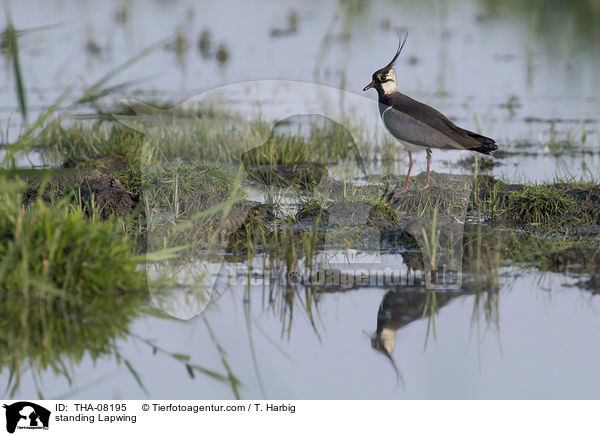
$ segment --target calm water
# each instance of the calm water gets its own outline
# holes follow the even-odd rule
[[[53,102],[66,86],[90,84],[144,48],[179,31],[188,46],[178,57],[174,50],[158,50],[113,79],[113,84],[136,79],[135,84],[114,98],[153,98],[177,103],[225,85],[234,85],[230,103],[249,112],[258,111],[274,119],[303,107],[317,112],[322,101],[282,86],[263,93],[243,92],[234,83],[266,79],[316,82],[360,94],[374,70],[386,65],[396,46],[395,25],[409,30],[409,39],[397,67],[401,91],[437,107],[461,125],[495,138],[509,155],[499,160],[491,174],[513,181],[544,181],[558,175],[599,179],[600,147],[598,134],[600,55],[597,28],[600,11],[584,4],[560,9],[529,7],[530,2],[454,1],[424,3],[381,1],[337,4],[312,1],[281,4],[273,1],[196,3],[191,1],[130,1],[125,22],[115,19],[123,2],[105,2],[101,9],[94,1],[28,1],[10,2],[13,20],[19,30],[58,22],[58,27],[21,36],[21,60],[32,113]],[[125,366],[108,357],[93,363],[89,356],[72,368],[73,385],[47,371],[39,378],[45,398],[232,398],[230,386],[198,373],[191,381],[184,365],[161,353],[156,354],[136,337],[150,339],[169,352],[190,354],[191,362],[223,372],[221,348],[234,375],[241,381],[240,395],[249,398],[597,398],[600,385],[596,372],[599,362],[599,298],[576,287],[577,277],[516,266],[500,271],[499,288],[491,322],[471,294],[448,294],[435,319],[435,338],[427,318],[416,317],[397,330],[392,357],[405,383],[398,383],[390,359],[370,346],[381,302],[391,289],[374,287],[322,294],[313,308],[313,321],[301,307],[303,290],[299,290],[291,325],[283,304],[270,305],[260,289],[219,289],[219,298],[209,304],[202,317],[175,322],[141,314],[131,326],[132,335],[116,343],[122,355],[131,361],[148,390],[145,394]],[[12,71],[7,63],[0,71],[0,118],[3,130],[20,128]],[[197,47],[198,36],[207,28],[214,44],[227,46],[229,60],[221,65],[212,56],[203,58]],[[464,156],[434,153],[433,170],[469,173],[473,168],[455,165]],[[360,104],[365,126],[376,129],[377,111],[374,92]],[[26,373],[16,397],[37,397],[33,379]],[[271,35],[287,28],[291,11],[297,15],[297,31],[279,38]],[[425,168],[424,154],[417,156],[415,174]],[[400,155],[396,164],[397,171],[406,171],[405,155]]]
[[[398,330],[393,356],[405,382],[405,388],[398,384],[392,367],[383,354],[372,349],[368,335],[375,331],[378,308],[386,291],[378,288],[362,288],[340,294],[325,294],[318,304],[317,334],[300,309],[294,318],[289,338],[281,333],[282,325],[279,313],[261,305],[260,293],[253,294],[250,303],[245,303],[243,292],[228,292],[215,304],[209,305],[205,315],[227,355],[232,370],[242,381],[241,396],[250,398],[344,398],[596,398],[600,383],[594,375],[600,359],[597,347],[600,304],[598,298],[569,286],[574,281],[557,274],[540,275],[512,269],[503,275],[497,310],[500,321],[498,328],[488,324],[482,316],[473,316],[474,296],[458,296],[440,309],[436,322],[436,338],[427,338],[427,319],[419,319]],[[167,357],[152,354],[152,350],[136,341],[119,341],[123,356],[132,362],[153,398],[232,398],[232,392],[226,385],[201,376],[191,381],[183,367]],[[69,387],[66,380],[43,377],[42,390],[48,398],[68,393],[69,398],[146,398],[126,368],[116,366],[113,360],[100,361],[94,365],[88,358],[73,370],[74,386]],[[168,350],[189,353],[194,361],[213,368],[220,368],[220,358],[202,320],[196,319],[183,323],[142,317],[132,325],[133,333],[154,340]],[[23,396],[36,394],[26,376],[21,391]],[[249,318],[244,314],[249,305]]]

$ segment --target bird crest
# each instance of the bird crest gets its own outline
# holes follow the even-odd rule
[[[385,67],[380,70],[381,72],[388,71],[393,67],[403,48],[406,42],[408,34],[408,32],[405,32],[403,37],[401,36],[399,31],[397,30],[399,40],[398,45],[398,47],[394,56],[390,62]]]

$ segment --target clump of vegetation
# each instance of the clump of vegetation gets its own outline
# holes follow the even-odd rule
[[[8,291],[17,289],[23,294],[40,292],[41,288],[51,293],[68,291],[71,296],[86,293],[101,292],[108,289],[127,291],[145,289],[145,279],[137,267],[143,259],[135,256],[131,241],[120,230],[119,223],[115,221],[94,222],[84,219],[80,210],[63,200],[48,206],[39,198],[26,208],[21,206],[20,196],[8,191],[6,187],[15,186],[2,179],[0,183],[2,189],[0,207],[0,233],[6,243],[0,244],[0,287]]]
[[[537,226],[538,229],[565,231],[583,226],[600,224],[600,185],[596,182],[586,182],[560,181],[549,183],[531,185],[519,184],[508,184],[498,181],[477,191],[471,210],[478,212],[493,224],[511,227]]]
[[[181,164],[179,165],[157,165],[153,167],[140,169],[129,168],[122,172],[117,172],[117,176],[125,180],[132,191],[140,193],[146,199],[148,207],[165,209],[177,216],[182,213],[204,209],[226,199],[231,192],[234,182],[234,176],[219,166],[200,164]]]
[[[161,297],[164,291],[174,286],[173,277],[148,279],[143,265],[148,261],[146,255],[136,255],[136,242],[129,234],[124,221],[113,217],[103,220],[92,219],[100,213],[93,209],[87,218],[79,205],[73,203],[71,198],[45,197],[45,183],[39,183],[39,196],[24,206],[20,196],[25,188],[25,183],[1,177],[0,182],[0,335],[0,368],[6,368],[9,374],[6,389],[12,397],[19,388],[23,372],[33,368],[33,379],[37,386],[37,377],[47,369],[71,381],[72,365],[87,356],[94,360],[111,356],[119,363],[123,362],[143,390],[145,390],[141,377],[120,350],[119,339],[130,338],[130,323],[142,313],[158,313],[150,305],[148,285],[152,286],[154,296]],[[230,384],[237,398],[237,380],[231,373],[224,375],[191,362],[189,356],[165,350],[148,340],[134,335],[134,338],[151,347],[153,351],[168,355],[184,366],[191,378],[200,373]],[[161,253],[150,253],[153,260],[161,261]],[[39,397],[44,396],[38,387]]]
[[[67,125],[59,118],[48,123],[38,134],[36,140],[38,149],[42,150],[50,161],[56,162],[66,167],[84,166],[101,166],[107,157],[120,157],[122,162],[117,166],[139,165],[139,158],[144,139],[144,135],[128,127],[117,124],[105,125],[101,123],[92,124],[79,122],[75,122]]]
[[[40,198],[23,208],[18,194],[23,188],[23,184],[0,179],[0,233],[2,240],[0,248],[0,296],[2,302],[0,312],[0,367],[7,366],[12,377],[18,378],[23,362],[28,362],[39,372],[51,367],[55,372],[66,374],[66,367],[61,356],[78,363],[88,350],[94,359],[106,353],[115,339],[126,333],[128,324],[147,304],[145,272],[138,267],[145,259],[136,255],[133,241],[124,234],[116,221],[93,222],[84,218],[79,210],[63,200],[48,206]]]
[[[574,200],[563,192],[557,190],[546,186],[526,186],[524,190],[520,193],[513,193],[509,200],[509,206],[505,213],[510,220],[535,224],[539,224],[548,223],[557,219],[574,215],[576,205]]]

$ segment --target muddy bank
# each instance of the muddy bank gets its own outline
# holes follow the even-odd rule
[[[486,175],[472,176],[431,172],[431,187],[422,191],[418,189],[426,183],[426,176],[424,172],[411,177],[408,192],[394,196],[403,184],[404,177],[395,175],[369,176],[372,183],[359,186],[328,179],[327,170],[323,165],[310,163],[257,166],[246,166],[250,177],[272,186],[295,186],[311,192],[320,183],[319,194],[328,196],[334,205],[327,207],[332,212],[341,211],[340,216],[330,220],[331,225],[345,221],[343,210],[334,206],[346,202],[364,202],[355,209],[364,210],[372,224],[380,230],[387,231],[399,223],[405,223],[415,217],[436,212],[463,220],[474,214],[495,226],[511,228],[527,228],[532,225],[539,226],[530,230],[538,231],[540,226],[575,235],[586,236],[597,234],[600,227],[600,185],[587,185],[564,183],[539,185],[507,184]],[[81,188],[86,201],[95,193],[104,218],[113,215],[120,217],[126,216],[143,195],[152,194],[151,203],[157,207],[172,208],[176,216],[222,203],[230,194],[233,178],[222,170],[196,165],[163,168],[160,173],[141,174],[140,170],[129,165],[127,157],[111,154],[92,159],[69,160],[64,164],[80,174],[69,178],[64,177],[45,192],[44,201],[49,202],[54,191],[59,198],[70,189],[74,192]],[[24,204],[37,198],[36,187],[30,187],[24,197]],[[91,184],[82,185],[83,177],[92,177]],[[99,178],[97,171],[112,178]],[[298,208],[305,213],[308,209],[301,204]],[[381,213],[370,210],[376,205]],[[349,192],[355,199],[347,200]]]
[[[386,190],[379,184],[361,186],[351,201],[340,197],[321,203],[311,199],[299,204],[295,213],[284,212],[280,204],[247,200],[242,192],[236,201],[230,201],[232,186],[222,183],[223,177],[218,170],[194,167],[187,173],[163,173],[145,176],[146,189],[130,190],[114,174],[95,169],[90,173],[80,172],[55,178],[41,195],[48,205],[52,204],[52,196],[67,196],[80,205],[87,216],[103,220],[112,217],[127,218],[140,209],[140,251],[156,251],[168,247],[181,247],[230,262],[245,262],[259,253],[291,274],[297,273],[304,266],[315,266],[320,252],[394,253],[401,255],[401,262],[411,271],[434,271],[439,268],[462,272],[463,290],[494,289],[498,286],[498,268],[513,264],[528,265],[543,271],[557,271],[584,275],[579,285],[585,289],[597,290],[600,280],[597,275],[600,259],[597,237],[600,224],[551,227],[559,221],[546,221],[544,232],[541,225],[525,231],[512,220],[502,225],[490,218],[468,221],[474,210],[490,210],[483,207],[492,195],[497,200],[495,213],[500,216],[536,192],[526,185],[505,185],[495,181],[493,195],[490,186],[468,193],[469,181],[458,176],[435,175],[439,183],[448,182],[423,191],[412,189],[398,198],[386,199]],[[598,186],[551,185],[542,189],[552,191],[551,195],[569,196],[581,206],[568,217],[578,223],[581,216],[596,219]],[[23,203],[32,202],[39,193],[33,186],[24,194]],[[147,217],[143,200],[153,206],[151,218]],[[332,291],[335,287],[324,286],[324,291]],[[151,231],[145,231],[151,221]]]
[[[315,253],[323,249],[392,252],[401,253],[405,264],[416,271],[431,263],[437,266],[446,262],[441,256],[464,251],[462,270],[482,274],[481,268],[494,269],[506,262],[530,263],[544,270],[574,271],[576,262],[584,262],[581,272],[590,273],[598,264],[598,255],[591,251],[600,229],[600,188],[595,185],[585,186],[566,184],[535,186],[502,183],[486,176],[478,178],[432,173],[432,187],[421,192],[412,185],[424,180],[424,173],[416,175],[408,192],[394,197],[389,195],[395,187],[390,181],[356,187],[334,185],[329,200],[322,203],[310,199],[299,204],[295,213],[284,212],[277,200],[271,204],[245,199],[242,192],[236,201],[230,201],[232,185],[229,177],[220,170],[196,165],[147,174],[142,178],[135,169],[82,171],[53,180],[41,196],[50,205],[53,197],[70,195],[73,202],[80,205],[86,215],[104,219],[111,217],[125,218],[137,211],[141,213],[140,230],[144,233],[147,225],[146,207],[150,206],[153,229],[144,251],[163,248],[166,240],[169,246],[184,246],[227,255],[229,261],[246,261],[249,253],[267,253],[293,263],[304,257],[309,263]],[[39,195],[34,185],[24,194],[23,203],[27,205]],[[438,244],[436,259],[427,258],[427,248],[432,239]],[[173,223],[190,221],[182,228],[174,230]],[[351,200],[342,197],[352,191]],[[581,242],[579,248],[572,248],[575,242]],[[578,206],[565,211],[573,203]],[[527,212],[517,208],[528,206]],[[533,227],[534,218],[540,222]],[[122,183],[118,174],[127,182]]]

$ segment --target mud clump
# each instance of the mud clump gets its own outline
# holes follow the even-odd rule
[[[492,169],[501,164],[501,162],[499,159],[495,159],[496,154],[495,152],[494,158],[485,156],[480,157],[480,156],[471,155],[460,160],[456,163],[461,167],[466,168],[470,170],[475,167],[475,161],[478,160],[478,167],[479,171],[487,171]]]
[[[452,187],[444,186],[433,186],[422,191],[416,190],[411,190],[394,198],[391,206],[395,211],[413,214],[417,217],[421,212],[438,210],[443,213],[448,214],[464,215],[468,205],[469,198]]]
[[[104,220],[111,216],[120,217],[125,217],[131,214],[139,201],[139,195],[135,195],[125,189],[119,180],[112,176],[96,170],[90,175],[85,177],[81,183],[80,188],[82,202],[84,207],[84,211],[88,216],[92,216],[92,203],[96,207],[100,218]]]
[[[274,219],[273,206],[249,200],[243,200],[233,203],[224,217],[222,208],[213,213],[184,217],[180,226],[173,226],[173,214],[154,214],[151,221],[152,235],[148,242],[148,250],[161,248],[167,239],[172,246],[188,246],[194,250],[208,250],[210,255],[225,252],[239,254],[247,252],[250,248],[263,243],[271,235],[270,222]],[[225,258],[231,261],[245,260],[234,256]]]

